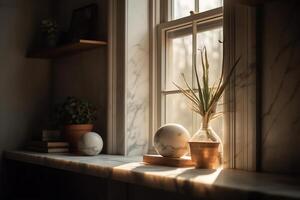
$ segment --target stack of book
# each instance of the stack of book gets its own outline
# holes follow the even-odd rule
[[[38,141],[31,141],[28,146],[28,150],[37,151],[35,152],[50,153],[64,153],[69,152],[69,144],[66,142],[56,142]]]
[[[41,134],[35,136],[34,139],[34,140],[43,141],[52,142],[63,141],[63,139],[60,131],[56,130],[43,130]]]
[[[34,137],[34,140],[28,143],[27,148],[28,150],[45,153],[62,153],[69,152],[69,144],[63,140],[61,136],[60,131],[55,131],[43,130],[42,134],[36,137]]]

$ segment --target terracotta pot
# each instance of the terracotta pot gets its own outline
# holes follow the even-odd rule
[[[78,152],[78,142],[82,135],[83,135],[88,132],[91,132],[93,128],[93,125],[91,124],[76,124],[72,125],[66,125],[64,128],[64,135],[65,139],[69,142],[70,146],[70,151],[76,153]]]
[[[219,167],[219,155],[218,148],[220,143],[218,142],[189,142],[192,160],[195,164],[196,168],[213,169],[215,169]]]

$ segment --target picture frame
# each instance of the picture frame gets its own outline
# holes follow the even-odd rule
[[[72,17],[69,32],[69,37],[73,42],[82,39],[96,39],[97,32],[98,12],[98,8],[97,4],[91,4],[86,6],[76,9],[72,12]]]

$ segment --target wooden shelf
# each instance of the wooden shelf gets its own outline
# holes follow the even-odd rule
[[[80,52],[98,48],[104,45],[107,45],[107,42],[103,41],[89,40],[78,40],[80,41],[76,42],[58,47],[46,49],[37,49],[29,53],[28,53],[27,57],[32,58],[50,59],[57,58],[69,55],[75,54]]]

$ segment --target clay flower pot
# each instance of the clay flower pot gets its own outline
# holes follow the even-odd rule
[[[78,142],[82,135],[86,134],[87,133],[92,131],[93,127],[93,125],[91,124],[75,124],[73,125],[66,125],[64,128],[64,136],[67,141],[68,142],[69,142],[70,147],[70,151],[76,153],[78,152]]]
[[[189,142],[192,160],[195,164],[195,167],[198,168],[211,169],[215,169],[219,167],[219,152],[218,150],[220,142]]]

